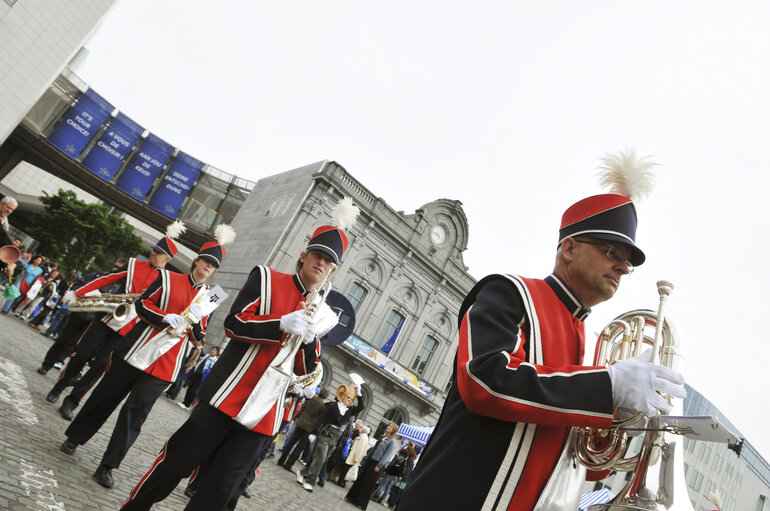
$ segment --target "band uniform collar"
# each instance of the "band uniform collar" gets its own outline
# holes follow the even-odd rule
[[[583,321],[587,318],[591,311],[591,309],[584,306],[580,301],[572,290],[554,274],[550,274],[545,280],[570,313],[575,317]]]
[[[295,285],[300,292],[303,296],[307,296],[310,292],[306,287],[300,278],[298,274],[293,274],[293,278]]]
[[[193,289],[199,289],[204,286],[204,282],[200,283],[196,283],[192,273],[188,273],[188,279]]]

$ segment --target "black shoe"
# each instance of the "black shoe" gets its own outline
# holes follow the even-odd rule
[[[44,375],[48,372],[50,368],[46,368],[45,366],[42,366],[37,369],[37,373]]]
[[[316,485],[316,486],[320,487],[324,487],[325,483],[319,480]]]
[[[54,390],[52,390],[47,394],[46,399],[49,403],[55,403],[58,399],[61,393]]]
[[[241,494],[244,498],[251,498],[252,496],[249,491],[247,486],[247,488],[244,488],[244,489]]]
[[[195,490],[188,485],[185,489],[183,494],[189,498],[192,498],[195,494]]]
[[[72,406],[65,400],[60,407],[59,410],[61,417],[68,421],[73,419],[74,415],[74,407]]]
[[[77,450],[78,444],[68,438],[60,446],[60,450],[65,453],[71,456]]]
[[[114,484],[114,481],[111,473],[112,469],[103,465],[99,465],[93,475],[94,480],[95,480],[102,486],[106,488],[112,488]]]

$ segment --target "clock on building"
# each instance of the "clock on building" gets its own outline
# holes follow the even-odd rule
[[[431,230],[431,241],[436,245],[441,245],[446,240],[447,236],[447,232],[445,227],[441,225],[435,225]]]

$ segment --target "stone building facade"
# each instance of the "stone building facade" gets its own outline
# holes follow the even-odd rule
[[[468,244],[468,224],[459,201],[440,199],[429,202],[412,214],[394,211],[386,202],[372,194],[340,165],[331,161],[324,161],[261,179],[257,184],[232,222],[238,235],[215,279],[230,295],[210,323],[207,336],[209,343],[223,345],[227,342],[222,326],[225,313],[253,266],[261,263],[285,272],[293,272],[297,258],[318,226],[330,223],[330,209],[344,196],[350,196],[361,210],[357,223],[347,231],[350,245],[333,281],[334,289],[347,296],[356,309],[355,345],[348,342],[323,350],[324,384],[333,388],[350,381],[347,373],[356,372],[364,378],[372,393],[362,419],[375,428],[391,420],[423,426],[436,424],[451,377],[458,329],[456,316],[463,299],[475,282],[465,267],[462,254]],[[386,356],[384,345],[389,342],[393,345]]]

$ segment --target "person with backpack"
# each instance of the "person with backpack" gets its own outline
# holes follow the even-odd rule
[[[407,459],[409,458],[409,445],[408,447],[400,449],[387,465],[384,470],[384,475],[372,499],[374,501],[380,503],[387,497],[393,484],[397,481],[402,480],[405,471]]]

